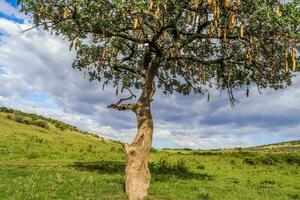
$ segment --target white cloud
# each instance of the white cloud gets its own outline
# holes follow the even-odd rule
[[[229,137],[215,136],[217,137],[209,138],[205,138],[201,140],[194,138],[184,137],[180,137],[175,139],[175,143],[182,147],[198,148],[200,147],[203,149],[225,148],[236,147],[246,147],[254,145],[248,139],[244,137],[240,138],[232,137],[227,138]]]

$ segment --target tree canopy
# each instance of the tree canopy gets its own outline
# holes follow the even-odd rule
[[[116,93],[130,88],[143,89],[145,78],[154,62],[157,66],[154,76],[158,87],[165,93],[177,92],[188,96],[191,92],[205,94],[213,87],[228,90],[229,98],[234,101],[232,89],[256,84],[259,89],[268,87],[276,89],[283,88],[291,84],[292,72],[299,69],[299,62],[297,58],[299,54],[300,28],[300,0],[294,0],[283,3],[277,0],[175,0],[118,0],[18,0],[23,12],[32,16],[35,26],[41,26],[55,34],[61,34],[67,37],[71,43],[71,47],[77,51],[77,56],[72,67],[82,70],[89,75],[90,80],[96,80],[103,81],[104,85],[111,84],[116,88]]]

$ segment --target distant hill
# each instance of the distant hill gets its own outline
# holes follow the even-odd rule
[[[119,159],[124,157],[122,143],[117,141],[106,140],[95,134],[83,131],[76,127],[54,119],[35,114],[26,113],[18,110],[4,107],[0,107],[0,160],[2,154],[13,159],[17,158],[33,158],[47,158],[68,159],[68,155],[70,159],[85,159],[90,160],[94,157],[95,161],[96,160],[102,157],[114,157]],[[294,141],[271,144],[247,148],[237,148],[224,150],[218,149],[209,151],[220,151],[225,152],[239,150],[269,152],[300,152],[300,140]],[[184,149],[161,149],[165,152],[175,152],[179,151],[183,153],[189,153],[193,150],[188,148]]]
[[[91,134],[97,137],[98,137],[98,135],[83,131],[74,126],[65,123],[54,119],[35,114],[27,113],[17,110],[5,107],[0,107],[0,113],[5,113],[7,118],[8,119],[13,120],[20,123],[27,124],[35,125],[44,128],[49,128],[49,124],[50,124],[61,130],[67,130],[79,132],[85,134]]]
[[[100,159],[118,160],[123,157],[123,148],[121,143],[104,139],[95,134],[82,131],[75,127],[54,119],[48,118],[34,114],[31,114],[3,107],[0,107],[0,160],[33,160],[37,159],[42,160],[65,160],[63,161],[72,160],[102,160]]]
[[[300,152],[300,140],[298,140],[294,141],[284,142],[271,144],[259,146],[248,148],[246,149],[253,150],[257,150],[266,151],[271,152],[269,151],[282,152]]]

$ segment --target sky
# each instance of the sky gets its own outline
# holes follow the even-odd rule
[[[62,36],[54,36],[47,32],[35,29],[20,35],[20,32],[32,26],[30,19],[20,13],[15,0],[0,0],[0,106],[5,106],[54,118],[76,126],[84,130],[99,134],[105,138],[129,142],[133,139],[136,132],[136,120],[134,114],[130,112],[120,112],[108,109],[107,105],[115,102],[121,97],[116,97],[112,89],[102,90],[100,83],[86,81],[81,72],[74,70],[71,66],[76,53],[69,50],[68,40]],[[155,95],[152,107],[154,122],[154,148],[186,148],[205,149],[253,146],[278,142],[300,139],[300,76],[296,76],[292,87],[281,91],[263,90],[261,95],[253,88],[250,97],[246,99],[244,91],[236,91],[236,96],[240,102],[233,109],[230,105],[225,92],[222,96],[219,91],[212,91],[211,101],[207,102],[206,97],[195,95],[186,96],[176,95],[165,95],[159,91]]]

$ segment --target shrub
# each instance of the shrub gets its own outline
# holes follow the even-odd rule
[[[288,155],[284,156],[285,161],[289,164],[293,164],[296,165],[296,164],[300,166],[300,156],[298,155],[299,156],[295,155]]]
[[[257,165],[258,163],[256,159],[254,158],[249,157],[245,158],[243,162],[250,165]]]
[[[45,141],[41,138],[35,138],[35,141],[38,143],[43,144],[41,143],[46,143],[46,141]]]
[[[230,163],[232,165],[236,165],[237,164],[235,160],[231,160]]]
[[[30,118],[24,117],[23,118],[22,124],[23,123],[28,125],[32,124],[32,120]]]
[[[67,128],[64,124],[57,122],[56,123],[55,121],[54,126],[62,131],[66,130]]]
[[[42,120],[36,120],[32,122],[32,124],[42,128],[44,128],[48,129],[49,127],[48,123]]]
[[[197,166],[197,170],[198,169],[202,170],[205,169],[205,165],[201,164],[198,164]]]
[[[166,173],[168,172],[170,167],[167,161],[163,159],[160,159],[158,163],[157,162],[156,166],[158,173]]]
[[[13,120],[13,116],[11,114],[7,114],[6,118],[10,120]]]
[[[193,151],[193,154],[196,155],[205,155],[210,156],[221,155],[222,153],[221,152],[217,152],[205,151]]]
[[[150,152],[155,153],[158,151],[158,150],[152,147],[151,148]]]
[[[14,110],[4,107],[0,107],[0,112],[8,113],[12,113],[13,111]]]
[[[110,151],[115,151],[116,149],[116,147],[112,146],[110,149]]]
[[[173,165],[169,163],[165,160],[161,158],[157,164],[152,166],[152,167],[156,167],[157,172],[163,174],[180,174],[189,173],[189,170],[184,160],[179,160]]]
[[[211,194],[207,193],[201,193],[197,195],[197,199],[200,200],[213,200],[213,196]]]
[[[285,163],[295,165],[300,165],[300,157],[299,155],[285,154],[281,155],[280,154],[276,155],[266,155],[259,157],[248,157],[244,159],[244,163],[251,165],[261,164],[264,165],[276,165],[281,163]]]
[[[100,136],[96,134],[92,134],[94,137],[99,138],[100,138]]]
[[[262,186],[263,185],[267,184],[272,185],[276,184],[276,182],[272,180],[267,180],[267,179],[261,182]]]
[[[23,123],[23,116],[19,115],[15,115],[15,121],[19,123]]]
[[[32,122],[31,118],[17,114],[17,116],[16,114],[14,120],[19,123],[28,124],[26,125],[32,124]],[[8,117],[12,119],[13,119],[13,116]]]
[[[35,159],[39,157],[39,155],[35,152],[30,152],[27,154],[27,158],[30,159]]]
[[[290,198],[294,200],[299,200],[300,199],[300,195],[298,194],[289,194]]]
[[[189,171],[187,166],[184,160],[178,160],[174,167],[173,168],[176,172],[183,173],[188,173]]]
[[[266,158],[261,158],[260,160],[262,164],[269,165],[275,165],[276,163],[277,161],[278,163],[278,159],[270,157],[264,157]]]

